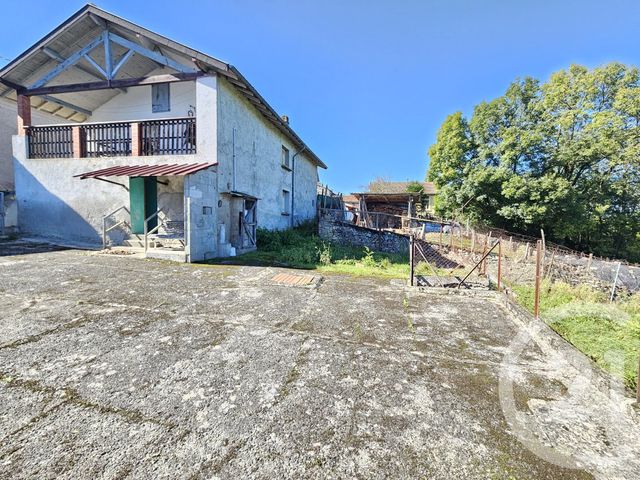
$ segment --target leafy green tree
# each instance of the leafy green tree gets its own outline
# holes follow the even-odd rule
[[[530,77],[513,82],[503,96],[476,106],[469,121],[459,111],[447,117],[439,130],[436,143],[428,150],[430,159],[427,178],[435,183],[439,191],[436,203],[437,211],[443,215],[469,218],[470,220],[524,233],[537,234],[542,227],[547,237],[575,248],[589,249],[601,255],[623,256],[640,261],[640,92],[640,81],[637,68],[612,63],[592,70],[576,65],[555,73],[544,84]]]
[[[422,194],[424,191],[424,187],[420,182],[416,181],[410,181],[407,186],[406,188],[407,192],[412,193],[418,193]]]

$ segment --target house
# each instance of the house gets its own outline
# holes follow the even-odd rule
[[[291,128],[287,117],[279,115],[235,67],[88,4],[0,70],[0,101],[12,100],[17,112],[17,131],[12,140],[13,175],[20,231],[77,242],[143,245],[147,255],[192,262],[256,249],[256,228],[284,229],[316,216],[316,189],[319,168],[327,167]]]
[[[13,177],[12,145],[11,136],[17,134],[16,117],[16,103],[5,97],[0,97],[0,233],[2,233],[4,226],[11,230],[17,228],[17,205],[15,201],[15,189]],[[34,109],[32,112],[32,118],[39,124],[44,125],[56,122],[56,118],[46,113]],[[52,107],[58,107],[54,104],[48,104]],[[0,83],[0,91],[3,87]]]
[[[434,210],[436,192],[434,184],[430,182],[398,182],[376,181],[370,184],[367,192],[352,193],[349,197],[351,204],[357,203],[357,209],[362,212],[361,218],[366,219],[377,218],[368,214],[376,213],[407,217],[429,216]],[[392,228],[401,228],[400,222],[390,219],[393,217],[381,215],[385,222],[385,227]]]

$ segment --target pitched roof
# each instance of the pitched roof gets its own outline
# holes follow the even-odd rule
[[[430,195],[436,194],[435,185],[431,182],[412,182],[408,181],[404,182],[396,182],[379,181],[373,182],[369,185],[369,191],[364,193],[398,194],[408,193],[407,187],[414,183],[420,183],[423,187],[425,194]]]
[[[15,90],[26,87],[60,64],[61,60],[69,57],[107,29],[116,33],[126,41],[139,44],[146,42],[154,48],[160,49],[169,58],[203,73],[216,73],[228,81],[271,123],[319,167],[328,168],[324,164],[235,67],[223,61],[188,47],[103,10],[91,4],[87,4],[57,27],[0,70],[0,96],[15,98]],[[94,90],[90,96],[85,92],[65,94],[64,99],[42,96],[38,108],[53,114],[56,107],[55,100],[66,103],[66,107],[54,113],[76,121],[85,121],[92,110],[105,103],[120,92],[113,90]],[[51,84],[76,83],[95,81],[96,75],[92,65],[82,58],[76,65],[57,76]],[[142,77],[158,68],[158,63],[141,55],[134,55],[118,71],[119,79]],[[111,57],[116,58],[125,54],[126,48],[114,45]],[[101,62],[100,49],[96,49],[94,61]],[[47,102],[55,107],[47,111]]]

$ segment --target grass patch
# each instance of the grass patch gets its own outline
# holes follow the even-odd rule
[[[573,287],[567,284],[543,282],[540,297],[540,316],[545,322],[582,352],[591,358],[603,369],[621,378],[627,387],[635,389],[637,385],[638,359],[640,352],[640,294],[636,294],[616,303],[609,303],[606,295],[587,286]],[[533,313],[534,295],[534,286],[513,286],[518,302]],[[615,363],[615,355],[620,355],[624,360],[624,368],[620,372]]]
[[[392,278],[406,278],[409,274],[408,255],[373,252],[367,248],[352,247],[334,244],[322,240],[316,235],[317,227],[315,223],[309,222],[292,229],[279,231],[272,231],[261,229],[257,230],[257,238],[258,250],[238,256],[224,259],[224,263],[276,266],[314,270],[324,273],[331,273]],[[211,261],[211,263],[220,263],[220,259]]]

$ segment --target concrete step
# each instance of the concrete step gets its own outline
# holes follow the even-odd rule
[[[186,252],[183,250],[172,250],[157,248],[152,249],[148,249],[145,255],[147,259],[148,258],[158,259],[186,263]]]
[[[222,258],[227,257],[231,257],[236,256],[236,249],[229,243],[220,243],[218,246],[218,257]]]
[[[140,240],[128,238],[128,239],[123,240],[122,244],[123,246],[140,248],[144,248],[144,240]]]
[[[149,242],[153,241],[156,245],[169,248],[184,248],[184,240],[176,238],[165,238],[159,237],[161,238],[151,238]]]
[[[152,235],[148,237],[148,247],[161,248],[184,249],[184,242],[182,239],[174,238],[158,238]],[[123,246],[142,248],[144,247],[144,235],[131,235],[121,242]]]

